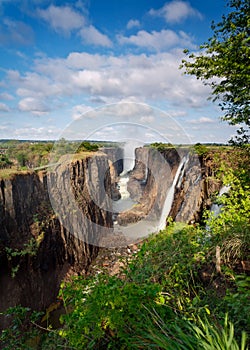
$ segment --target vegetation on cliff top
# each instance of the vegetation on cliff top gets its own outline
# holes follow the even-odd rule
[[[63,155],[70,154],[75,155],[75,157],[83,158],[89,155],[91,155],[98,150],[101,145],[93,142],[85,141],[82,142],[78,141],[66,141],[65,139],[61,139],[56,142],[38,141],[26,141],[24,142],[16,140],[4,140],[0,141],[0,177],[4,179],[8,178],[17,173],[23,173],[34,169],[45,168],[52,161],[53,163],[58,161]]]

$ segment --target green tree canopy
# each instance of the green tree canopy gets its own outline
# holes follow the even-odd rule
[[[250,127],[250,5],[249,0],[229,0],[228,5],[231,11],[227,15],[223,15],[221,22],[216,24],[213,22],[211,27],[214,34],[207,42],[200,46],[201,51],[197,54],[191,53],[187,50],[184,51],[188,55],[188,59],[182,61],[182,69],[184,66],[186,74],[194,75],[212,88],[213,101],[218,100],[222,111],[225,113],[222,119],[227,121],[232,125],[240,124],[246,127]]]

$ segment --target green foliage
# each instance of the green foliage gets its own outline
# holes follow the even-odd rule
[[[227,196],[222,196],[217,200],[222,206],[220,213],[216,218],[211,212],[207,223],[210,226],[211,238],[214,245],[219,244],[221,245],[222,258],[232,265],[240,260],[249,259],[250,224],[249,218],[250,206],[250,189],[248,177],[248,170],[242,169],[240,173],[234,171],[229,169],[224,174],[224,184],[230,187],[230,194]]]
[[[29,256],[35,256],[37,253],[39,245],[39,243],[36,239],[32,237],[28,242],[24,244],[22,249],[13,249],[5,246],[5,250],[7,255],[8,260],[15,264],[16,265],[12,265],[11,272],[13,279],[16,275],[20,267],[20,258],[28,255]],[[14,259],[18,257],[18,260]]]
[[[198,155],[201,156],[202,156],[206,155],[209,151],[209,150],[205,145],[198,143],[196,143],[193,147],[194,152]]]
[[[212,323],[205,317],[203,321],[200,317],[197,323],[189,322],[183,320],[171,325],[171,324],[166,323],[155,313],[152,315],[158,328],[148,329],[148,333],[145,334],[144,344],[148,344],[152,348],[158,347],[163,350],[242,350],[247,349],[246,341],[247,337],[244,331],[241,335],[240,346],[235,337],[234,330],[234,325],[228,321],[228,315],[226,314],[223,325],[216,325]]]
[[[250,66],[250,42],[249,31],[250,21],[249,0],[229,0],[228,5],[232,11],[223,16],[221,21],[218,24],[212,23],[213,36],[204,44],[200,47],[202,51],[198,54],[189,54],[188,50],[184,50],[189,56],[189,60],[184,60],[182,66],[185,67],[187,74],[195,75],[197,79],[201,79],[204,83],[211,86],[214,100],[220,100],[219,104],[221,108],[225,113],[223,119],[234,125],[242,123],[249,127],[250,123],[249,114],[250,116],[250,76],[249,72]]]
[[[234,320],[234,324],[236,329],[236,334],[239,335],[240,331],[244,330],[248,331],[248,335],[250,338],[250,329],[249,331],[250,323],[250,277],[245,275],[235,275],[235,290],[228,290],[224,299],[222,303],[222,307],[228,310],[229,317]]]
[[[0,154],[0,169],[9,168],[12,164],[12,163],[6,154]]]
[[[24,142],[12,140],[5,142],[1,142],[1,147],[6,151],[6,155],[13,165],[17,165],[21,167],[25,167],[32,168],[47,164],[49,160],[49,154],[52,148],[53,144],[52,142]]]
[[[87,280],[82,278],[74,279],[73,283],[64,287],[61,291],[61,295],[64,299],[66,306],[66,310],[73,309],[73,311],[66,314],[63,318],[66,325],[62,331],[62,335],[67,338],[73,348],[82,349],[133,349],[136,336],[138,337],[142,328],[144,327],[146,311],[144,305],[146,305],[157,309],[161,305],[160,296],[161,287],[157,284],[138,283],[127,281],[123,281],[115,277],[101,275],[94,279]],[[163,312],[167,312],[170,318],[173,312],[166,308]]]
[[[193,318],[198,311],[199,307],[197,303],[197,297],[196,289],[199,283],[197,280],[197,270],[204,260],[205,256],[206,248],[202,246],[202,232],[198,229],[191,226],[180,226],[171,224],[168,228],[167,232],[164,231],[153,237],[143,245],[135,258],[129,265],[126,273],[128,278],[138,283],[144,282],[149,283],[160,283],[163,288],[163,292],[165,303],[171,307],[176,312],[180,312],[190,318]],[[202,294],[202,287],[200,284],[201,292]]]
[[[157,149],[159,151],[163,151],[170,148],[171,148],[175,147],[170,143],[155,142],[149,145],[151,146],[149,147]]]
[[[16,307],[12,307],[7,310],[3,315],[11,320],[11,325],[7,329],[3,330],[0,336],[0,341],[2,346],[1,349],[6,350],[21,349],[19,350],[29,349],[34,348],[30,346],[30,342],[36,339],[39,334],[39,330],[31,329],[30,324],[31,321],[36,321],[40,317],[41,313],[36,312],[32,313],[30,309],[25,307],[17,306]]]
[[[98,151],[99,147],[97,144],[88,142],[89,141],[86,141],[82,142],[77,150],[77,152],[86,151],[86,150],[89,151]]]
[[[226,314],[223,327],[217,327],[206,320],[205,321],[199,320],[199,326],[191,326],[191,330],[193,327],[195,337],[198,339],[198,348],[206,350],[243,350],[247,348],[246,343],[246,333],[242,331],[241,341],[241,345],[239,345],[234,336],[234,325],[228,321],[228,318]]]

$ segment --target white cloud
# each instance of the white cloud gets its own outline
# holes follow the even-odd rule
[[[188,18],[189,17],[195,17],[201,19],[202,19],[202,16],[200,12],[192,7],[188,2],[180,0],[174,0],[170,2],[168,2],[161,8],[157,10],[153,9],[152,8],[149,12],[150,15],[164,17],[167,23],[178,23]]]
[[[108,36],[103,34],[92,25],[89,26],[85,27],[84,27],[81,29],[79,33],[82,39],[83,43],[92,44],[99,46],[107,47],[111,47],[112,45],[112,43]]]
[[[204,86],[200,81],[191,76],[183,76],[179,66],[184,53],[180,49],[167,53],[145,54],[135,55],[131,54],[116,56],[80,53],[74,52],[64,59],[50,59],[44,58],[36,59],[32,72],[26,72],[23,76],[17,71],[8,71],[6,79],[10,85],[16,87],[16,92],[22,99],[19,104],[20,110],[35,113],[43,113],[47,111],[49,105],[51,110],[57,107],[59,101],[72,108],[69,97],[97,100],[109,103],[116,102],[124,99],[132,101],[165,101],[166,106],[173,109],[186,108],[196,108],[205,106],[209,88]]]
[[[2,92],[4,93],[0,93],[0,99],[5,100],[9,100],[9,101],[14,99],[14,97],[10,94],[6,92]]]
[[[27,97],[19,101],[19,102],[18,106],[20,111],[27,112],[27,111],[32,113],[33,114],[38,115],[42,115],[49,111],[49,108],[41,101],[37,99],[31,97]]]
[[[171,110],[167,111],[167,114],[174,118],[185,117],[187,114],[187,112],[183,110]]]
[[[33,30],[30,26],[25,23],[20,21],[16,21],[5,18],[0,24],[0,43],[7,45],[15,44],[20,45],[30,45],[33,43],[34,39],[34,34]]]
[[[152,116],[143,116],[140,118],[140,122],[145,123],[151,123],[155,121],[155,118]]]
[[[192,38],[188,36],[185,32],[181,31],[178,33],[172,30],[168,29],[164,29],[159,32],[156,31],[148,32],[144,30],[139,31],[136,35],[132,35],[128,37],[120,35],[117,38],[120,44],[130,44],[135,45],[139,47],[144,47],[148,49],[159,51],[168,49],[168,48],[177,46],[182,47],[194,47],[194,44],[192,42]]]
[[[2,103],[0,103],[0,111],[5,112],[9,112],[10,110],[10,109],[6,104]]]
[[[15,129],[13,133],[15,138],[22,139],[44,140],[56,140],[59,134],[60,136],[61,130],[54,127],[49,126],[45,125],[47,126],[37,127],[32,127],[32,126],[20,128]]]
[[[93,109],[92,107],[82,104],[81,105],[77,105],[73,107],[72,112],[72,118],[73,120],[77,120],[83,117],[85,113],[92,111]]]
[[[49,23],[52,28],[56,31],[59,32],[63,32],[64,34],[68,34],[73,30],[75,30],[81,28],[85,23],[85,17],[81,15],[81,14],[70,7],[68,6],[58,6],[50,5],[46,10],[42,9],[38,9],[38,15],[44,20]]]
[[[140,27],[140,23],[139,20],[134,19],[130,19],[127,24],[126,27],[127,29],[131,29],[136,27]]]
[[[91,54],[84,52],[73,52],[68,55],[66,62],[69,68],[78,69],[98,69],[96,68],[101,67],[105,64],[106,60],[106,57],[98,54]]]
[[[201,117],[198,119],[193,119],[189,121],[192,124],[208,124],[215,123],[215,120],[211,118],[207,117]]]

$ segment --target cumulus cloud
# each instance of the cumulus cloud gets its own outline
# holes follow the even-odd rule
[[[202,19],[202,16],[200,12],[192,7],[188,2],[180,0],[174,0],[170,2],[168,2],[161,8],[157,10],[153,9],[152,8],[149,12],[150,15],[163,17],[166,21],[168,23],[178,23],[188,18],[189,17],[195,17],[201,19]]]
[[[2,103],[0,103],[0,111],[5,112],[9,112],[10,110],[10,109],[6,104]]]
[[[207,117],[201,117],[197,119],[194,119],[190,120],[190,123],[193,124],[208,124],[215,123],[215,120],[211,118]]]
[[[108,36],[102,33],[92,25],[91,25],[81,29],[79,33],[82,39],[83,43],[92,44],[99,46],[107,47],[111,47],[112,45],[112,43]]]
[[[81,14],[70,7],[68,6],[57,6],[51,5],[46,9],[39,9],[37,13],[38,13],[39,18],[40,17],[45,21],[50,24],[50,25],[55,31],[59,32],[63,32],[64,34],[68,34],[72,31],[81,28],[85,23],[85,17],[81,15]]]
[[[110,103],[123,99],[134,101],[165,101],[170,109],[192,108],[204,107],[210,89],[204,86],[200,81],[191,76],[183,76],[179,68],[179,63],[183,56],[182,50],[176,50],[171,52],[163,52],[147,55],[143,54],[137,55],[131,54],[116,56],[80,53],[71,53],[68,57],[59,59],[37,59],[32,72],[26,72],[23,76],[17,71],[9,70],[7,77],[9,84],[16,87],[16,92],[22,99],[19,104],[20,110],[30,112],[34,114],[44,113],[48,110],[48,106],[55,108],[58,100],[65,101],[64,103],[70,103],[68,97],[87,97],[89,101],[96,99]]]
[[[14,99],[14,97],[10,94],[6,92],[2,92],[4,93],[0,93],[0,99],[8,101],[6,100],[10,100],[9,101]]]
[[[12,45],[10,44],[19,45],[29,45],[33,44],[34,40],[34,33],[32,28],[28,25],[24,23],[24,22],[11,20],[7,18],[5,18],[0,25],[0,43],[6,45]]]
[[[155,121],[155,117],[153,116],[143,116],[140,118],[140,122],[143,123],[151,123]]]
[[[177,47],[175,46],[184,47],[194,47],[194,44],[192,43],[192,39],[189,35],[182,31],[178,33],[172,30],[168,29],[164,29],[160,31],[156,31],[148,32],[144,30],[139,31],[136,35],[132,35],[128,37],[120,35],[117,37],[120,44],[128,44],[149,49],[158,51],[167,49],[171,47]]]
[[[93,109],[93,108],[84,104],[80,104],[82,105],[77,105],[73,107],[72,112],[72,118],[73,120],[77,120],[83,117],[84,117],[84,115],[88,112],[92,111]]]
[[[49,111],[49,108],[41,101],[37,99],[31,97],[27,97],[19,101],[19,102],[18,106],[20,111],[25,112],[30,112],[35,115],[42,115]]]
[[[130,19],[127,24],[126,27],[127,29],[131,29],[136,27],[140,27],[140,21],[135,19]]]
[[[59,134],[60,136],[61,130],[54,127],[48,126],[47,125],[43,127],[34,127],[32,126],[20,128],[16,128],[13,132],[14,137],[20,139],[25,139],[44,140],[50,140],[48,139],[54,140],[56,139]]]

